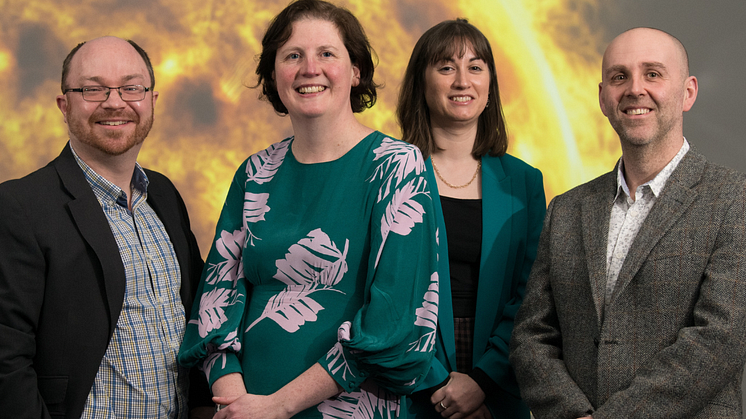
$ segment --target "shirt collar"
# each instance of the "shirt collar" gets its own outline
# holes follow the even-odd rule
[[[658,197],[662,191],[668,179],[690,148],[688,141],[684,138],[683,144],[678,152],[666,166],[651,180],[639,186],[649,186],[655,197]],[[628,197],[631,195],[623,173],[623,159],[620,157],[617,167],[617,192],[615,196],[615,201],[623,191]]]
[[[127,197],[126,192],[96,172],[78,156],[71,144],[70,145],[71,151],[77,163],[82,170],[88,182],[99,200],[106,199],[110,199],[127,208]],[[135,167],[131,181],[131,186],[145,197],[147,197],[147,190],[149,183],[147,176],[141,166],[136,162]]]

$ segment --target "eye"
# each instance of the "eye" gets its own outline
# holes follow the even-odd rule
[[[322,57],[329,58],[334,56],[332,52],[328,51],[325,51],[321,53],[321,55]]]
[[[474,65],[470,66],[470,68],[471,71],[480,72],[483,70],[481,66],[477,65]]]
[[[612,76],[611,80],[614,81],[621,81],[626,80],[626,75],[622,74],[619,74]]]
[[[126,86],[122,86],[122,88],[121,89],[126,92],[139,92],[141,88],[141,86],[135,85],[128,85]]]
[[[288,54],[287,59],[295,60],[300,58],[300,54],[293,52],[295,53],[292,53]]]
[[[649,78],[656,78],[660,77],[660,74],[656,72],[652,72],[652,71],[647,74]]]
[[[446,72],[451,71],[454,69],[452,66],[448,65],[443,65],[438,68],[438,71],[442,72]]]
[[[85,85],[84,90],[88,92],[95,93],[101,92],[105,90],[105,88],[101,86],[86,86]]]

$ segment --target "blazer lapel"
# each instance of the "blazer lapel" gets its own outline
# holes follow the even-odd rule
[[[474,362],[478,361],[487,346],[487,342],[495,326],[494,321],[497,317],[497,310],[504,308],[503,295],[503,285],[510,285],[512,265],[508,265],[507,261],[515,259],[510,257],[511,246],[512,226],[510,222],[512,214],[518,210],[512,192],[512,178],[506,175],[499,158],[493,158],[485,156],[482,160],[482,230],[481,255],[474,332]]]
[[[605,175],[600,184],[599,190],[583,199],[581,204],[582,230],[586,264],[599,325],[602,323],[605,297],[608,231],[611,208],[616,188],[615,171]]]
[[[612,302],[632,280],[648,257],[653,248],[682,215],[696,197],[696,193],[690,187],[699,180],[704,169],[705,161],[703,157],[690,150],[681,161],[668,180],[662,192],[653,206],[635,238],[621,269],[611,298]]]
[[[81,234],[97,257],[103,274],[103,287],[108,305],[110,324],[110,332],[112,334],[122,308],[125,290],[125,273],[118,246],[112,234],[107,220],[98,201],[90,187],[76,161],[68,144],[54,163],[55,167],[64,186],[73,198],[68,204],[71,215]]]

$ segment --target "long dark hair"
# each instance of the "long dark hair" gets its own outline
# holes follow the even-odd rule
[[[490,78],[488,107],[481,113],[478,119],[477,135],[471,154],[478,159],[487,154],[500,157],[506,153],[508,144],[505,122],[499,95],[499,90],[493,55],[489,42],[479,30],[464,19],[443,21],[431,28],[422,35],[415,46],[407,67],[399,94],[397,109],[397,117],[403,133],[402,139],[417,146],[426,158],[436,149],[436,145],[432,136],[430,114],[426,101],[426,87],[425,75],[427,67],[455,56],[462,56],[470,47],[476,56],[488,65]]]

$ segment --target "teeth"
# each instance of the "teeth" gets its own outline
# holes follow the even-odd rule
[[[464,96],[458,96],[456,97],[452,97],[451,100],[458,102],[466,102],[472,99],[470,98],[472,97]]]
[[[625,112],[629,115],[640,115],[649,113],[651,111],[648,109],[630,109],[632,110],[628,110]]]
[[[103,121],[99,123],[103,124],[101,125],[115,126],[122,125],[128,123],[125,121]]]
[[[305,87],[301,87],[297,90],[302,94],[311,93],[315,93],[320,92],[326,89],[324,86],[307,86]]]

